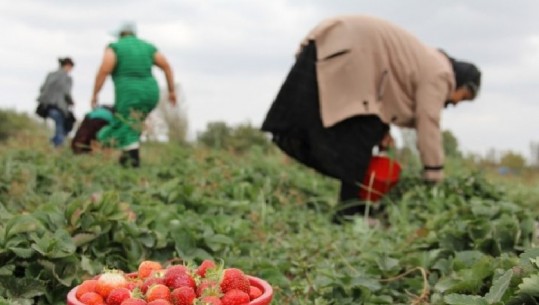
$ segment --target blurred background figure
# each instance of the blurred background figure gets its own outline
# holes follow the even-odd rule
[[[76,154],[90,153],[97,139],[97,133],[104,127],[110,124],[114,119],[114,111],[112,106],[102,105],[94,108],[88,113],[85,116],[74,136],[71,143],[71,149]]]
[[[159,98],[159,90],[157,81],[152,74],[152,66],[156,65],[164,72],[167,84],[169,101],[172,105],[176,105],[176,96],[172,69],[164,55],[158,51],[154,45],[137,37],[136,25],[131,22],[126,22],[113,34],[118,37],[117,41],[108,45],[105,51],[101,65],[96,76],[91,103],[92,109],[97,106],[99,93],[108,75],[112,75],[115,91],[115,117],[113,121],[98,132],[97,139],[107,146],[121,148],[122,154],[119,161],[124,166],[140,167],[139,151],[141,134],[144,128],[144,121],[146,117],[157,105]]]
[[[73,60],[68,57],[63,58],[59,58],[59,69],[55,71],[48,73],[44,82],[40,88],[40,93],[37,99],[38,105],[36,112],[41,118],[51,118],[55,124],[55,128],[54,135],[51,139],[52,144],[56,147],[61,146],[72,127],[75,119],[71,110],[74,104],[71,94],[73,83],[70,73],[74,66]]]

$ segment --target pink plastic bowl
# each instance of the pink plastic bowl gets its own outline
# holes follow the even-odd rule
[[[251,276],[248,276],[251,285],[256,287],[260,289],[264,293],[258,298],[253,300],[248,304],[251,305],[268,305],[271,303],[273,296],[273,290],[270,284],[265,281],[259,278]]]
[[[268,305],[271,303],[273,296],[273,290],[271,286],[265,281],[259,278],[248,275],[249,280],[251,285],[256,287],[260,289],[264,293],[260,297],[251,301],[248,305]],[[67,298],[67,305],[85,305],[79,301],[76,297],[76,292],[79,286],[76,286],[68,293]]]

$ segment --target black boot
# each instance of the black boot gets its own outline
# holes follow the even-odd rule
[[[119,160],[120,164],[124,167],[131,167],[136,168],[140,167],[140,162],[139,149],[133,149],[126,151],[122,151],[122,153]]]
[[[339,201],[337,205],[335,214],[333,215],[332,222],[336,224],[340,224],[348,220],[351,216],[358,215],[362,215],[365,211],[365,207],[364,203],[359,201],[359,187],[353,184],[347,183],[343,181],[341,185],[339,197]]]
[[[333,215],[332,222],[336,224],[341,224],[351,219],[352,216],[363,216],[367,212],[367,208],[369,209],[368,213],[370,217],[378,218],[384,214],[384,206],[374,203],[367,207],[368,202],[360,200],[359,194],[360,190],[360,187],[353,184],[342,182],[341,185],[339,200],[335,214]]]

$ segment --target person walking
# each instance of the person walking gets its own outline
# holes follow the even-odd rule
[[[454,59],[441,50],[428,46],[406,30],[390,22],[377,17],[361,15],[335,16],[324,20],[308,33],[301,43],[296,55],[296,60],[267,114],[261,129],[272,134],[273,141],[283,151],[300,162],[326,175],[341,180],[340,203],[337,219],[364,212],[364,205],[346,207],[345,202],[358,199],[358,193],[376,145],[383,149],[392,141],[389,131],[391,124],[417,129],[417,143],[423,165],[423,179],[436,183],[443,179],[444,158],[440,126],[441,110],[450,105],[456,105],[465,100],[472,100],[478,95],[481,73],[474,64]]]
[[[143,130],[144,120],[147,116],[156,106],[159,99],[159,91],[157,82],[152,73],[152,66],[157,66],[163,71],[167,82],[169,102],[175,106],[176,100],[173,72],[165,56],[152,44],[137,37],[136,25],[130,21],[122,25],[116,33],[118,40],[107,46],[102,61],[95,78],[95,82],[90,107],[95,108],[98,104],[98,95],[108,75],[111,75],[114,84],[115,100],[114,104],[115,114],[114,120],[98,132],[97,140],[106,146],[120,148],[122,152],[119,161],[123,166],[140,167],[140,137]]]
[[[50,140],[55,147],[61,146],[64,142],[65,138],[69,131],[68,125],[73,123],[69,121],[73,119],[70,108],[74,106],[74,102],[71,93],[73,82],[72,78],[70,74],[74,66],[73,60],[69,57],[59,58],[59,69],[55,71],[48,73],[44,82],[40,88],[40,92],[37,101],[38,101],[37,114],[44,118],[51,118],[55,124],[54,136]]]

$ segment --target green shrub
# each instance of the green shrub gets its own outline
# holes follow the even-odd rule
[[[231,128],[224,122],[209,122],[207,125],[206,130],[198,134],[197,139],[198,142],[208,147],[215,148],[224,148],[229,140],[231,136]]]
[[[223,122],[209,122],[207,126],[206,130],[198,135],[198,142],[210,148],[225,149],[237,152],[244,152],[254,147],[258,147],[265,151],[269,150],[272,146],[267,136],[257,128],[248,123],[241,124],[234,126],[230,126]]]
[[[10,138],[15,137],[19,135],[24,133],[29,134],[40,132],[41,127],[39,125],[38,121],[34,119],[25,113],[20,113],[13,110],[0,110],[0,141],[5,141]]]

